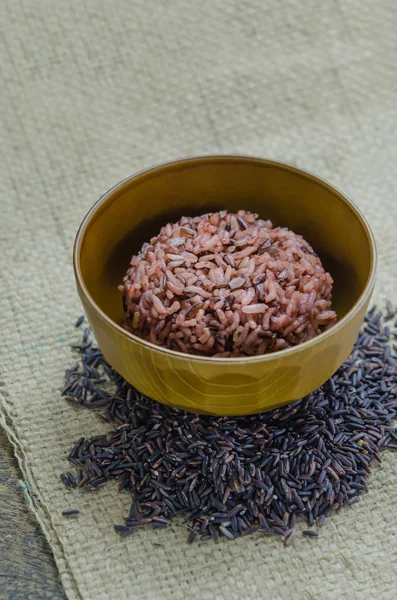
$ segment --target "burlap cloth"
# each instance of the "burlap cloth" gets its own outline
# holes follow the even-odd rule
[[[117,0],[4,0],[0,3],[1,87],[0,97],[1,261],[1,422],[13,443],[30,495],[31,506],[52,548],[69,599],[213,599],[270,598],[281,599],[392,598],[397,590],[397,455],[389,451],[370,479],[370,492],[357,504],[329,520],[316,541],[299,536],[288,550],[276,539],[245,538],[230,542],[185,545],[186,531],[181,520],[167,531],[141,531],[124,540],[114,533],[112,523],[121,522],[129,507],[129,494],[118,493],[112,483],[92,495],[66,492],[57,475],[69,465],[64,457],[78,437],[105,430],[93,414],[71,407],[59,396],[64,367],[74,360],[69,345],[77,336],[73,323],[81,311],[75,290],[71,259],[73,239],[80,220],[99,195],[122,178],[145,166],[185,155],[209,153],[249,153],[283,160],[316,172],[348,193],[365,212],[377,236],[380,258],[376,299],[397,298],[396,97],[396,12],[394,0],[356,0],[271,2],[262,0]],[[77,520],[61,518],[62,510],[75,506],[82,512]]]

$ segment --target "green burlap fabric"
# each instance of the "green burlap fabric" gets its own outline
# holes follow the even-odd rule
[[[101,193],[125,176],[151,164],[186,155],[209,153],[246,153],[275,158],[312,170],[344,190],[364,211],[374,230],[379,248],[379,273],[375,299],[397,297],[396,106],[396,12],[394,0],[285,1],[251,0],[4,0],[0,4],[0,81],[1,279],[0,298],[1,422],[13,443],[31,498],[31,506],[54,552],[66,593],[70,599],[235,600],[243,598],[314,599],[392,598],[397,589],[397,456],[390,451],[371,477],[369,493],[358,504],[329,519],[317,541],[298,536],[291,548],[284,549],[279,539],[260,539],[254,536],[231,542],[188,546],[182,521],[165,531],[140,531],[129,539],[120,539],[111,525],[122,520],[129,507],[129,495],[117,492],[112,483],[94,494],[67,493],[57,475],[68,467],[64,457],[77,437],[105,430],[92,413],[70,407],[59,395],[65,365],[73,360],[69,345],[77,337],[72,323],[81,311],[75,290],[71,259],[74,234],[84,214]],[[60,516],[62,509],[76,507],[82,512],[78,519],[68,521]]]

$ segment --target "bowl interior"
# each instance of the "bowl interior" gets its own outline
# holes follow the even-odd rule
[[[241,157],[204,157],[170,163],[147,171],[125,181],[106,194],[93,208],[84,220],[76,246],[76,251],[82,279],[90,296],[103,312],[119,325],[123,321],[122,297],[116,286],[122,281],[132,255],[169,221],[176,221],[182,216],[196,216],[207,212],[224,209],[235,211],[243,209],[258,213],[264,219],[271,219],[275,226],[285,226],[302,235],[311,244],[334,279],[333,305],[340,319],[352,308],[362,293],[370,276],[374,258],[371,241],[366,225],[357,211],[338,191],[315,177],[292,167],[260,159]]]

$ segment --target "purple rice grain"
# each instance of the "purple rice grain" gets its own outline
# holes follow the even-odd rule
[[[308,537],[318,537],[319,534],[316,532],[312,530],[305,530],[301,533],[304,535]]]
[[[340,511],[343,505],[355,503],[366,490],[373,459],[381,461],[380,450],[387,448],[397,450],[397,431],[390,423],[397,415],[397,359],[391,355],[388,339],[395,337],[397,324],[385,326],[385,318],[373,307],[368,313],[350,357],[326,383],[307,397],[280,408],[257,415],[238,417],[215,417],[191,414],[158,403],[139,393],[108,365],[98,347],[88,340],[89,332],[83,334],[87,341],[76,346],[82,361],[65,371],[66,382],[61,392],[67,400],[73,397],[74,411],[92,407],[113,429],[106,434],[77,440],[68,456],[70,462],[78,468],[76,478],[71,472],[61,473],[61,481],[69,489],[95,490],[111,479],[131,495],[131,509],[123,524],[114,526],[120,536],[132,535],[137,527],[148,525],[155,528],[168,527],[175,515],[184,514],[189,521],[188,543],[224,537],[231,539],[251,533],[280,535],[286,547],[291,542],[297,518],[303,517],[309,525],[323,525],[327,517]],[[303,535],[316,537],[316,531],[304,530]],[[389,305],[385,315],[393,313]]]
[[[70,509],[62,511],[62,516],[72,516],[80,514],[80,511],[78,510],[73,509]]]
[[[77,320],[74,327],[79,328],[83,322],[85,318],[84,314],[83,316],[82,314]]]

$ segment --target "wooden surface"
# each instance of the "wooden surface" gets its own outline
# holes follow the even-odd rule
[[[0,427],[0,599],[13,600],[66,600],[64,595],[52,553],[34,517],[29,510],[19,483],[22,478],[10,444]]]

